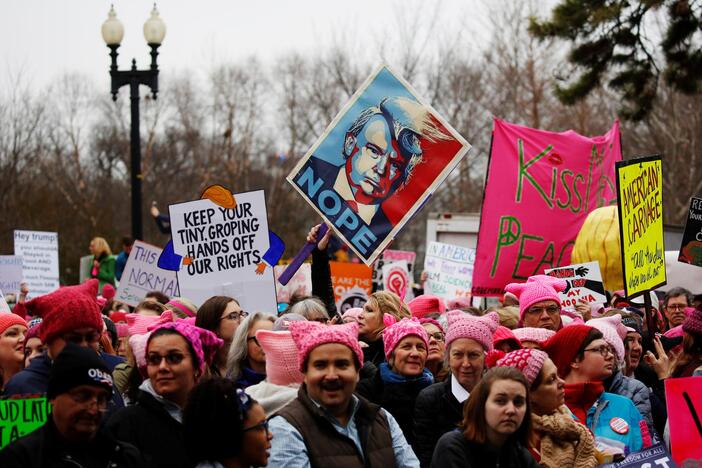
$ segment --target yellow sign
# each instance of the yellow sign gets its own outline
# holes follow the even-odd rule
[[[644,158],[617,162],[616,167],[623,270],[626,295],[631,296],[653,289],[666,283],[666,278],[663,233],[662,174],[661,156],[651,156]]]

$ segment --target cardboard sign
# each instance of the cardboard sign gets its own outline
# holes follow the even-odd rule
[[[385,264],[382,269],[383,281],[383,289],[397,294],[404,302],[408,299],[406,298],[408,290],[411,290],[411,282],[408,270],[408,266],[406,261],[403,260]]]
[[[654,289],[666,283],[666,276],[663,235],[662,164],[660,155],[616,162],[618,204],[623,270],[626,295],[630,297],[642,292]]]
[[[435,295],[447,299],[452,299],[458,297],[470,297],[476,250],[438,242],[430,242],[427,248],[424,265],[426,276],[424,288],[425,294]]]
[[[307,296],[312,294],[311,263],[303,263],[295,274],[285,286],[278,283],[278,279],[283,272],[285,271],[286,267],[285,265],[276,265],[274,268],[274,276],[276,284],[277,294],[277,301],[280,303],[289,303],[291,296],[296,293]]]
[[[14,230],[14,254],[23,257],[23,278],[28,285],[30,297],[47,294],[59,288],[58,234],[54,232],[26,231]]]
[[[36,398],[16,399],[8,399],[0,400],[0,450],[16,440],[32,432],[45,424],[51,412],[51,406],[45,397],[34,397]]]
[[[623,461],[601,465],[600,468],[677,468],[678,466],[672,459],[662,444],[657,444],[638,452],[629,454]]]
[[[681,244],[678,260],[682,262],[697,266],[702,266],[702,198],[692,197],[691,199],[690,206]]]
[[[666,400],[668,415],[668,422],[670,430],[670,444],[673,458],[681,467],[686,460],[702,460],[702,377],[689,377],[687,378],[669,378],[665,380]]]
[[[122,277],[116,292],[115,300],[134,307],[140,303],[149,291],[159,291],[170,297],[180,297],[177,278],[175,272],[162,269],[156,265],[162,249],[136,239],[124,268]]]
[[[330,262],[332,281],[337,308],[341,314],[349,307],[359,307],[359,305],[352,305],[361,302],[365,303],[363,296],[365,293],[365,301],[372,292],[372,271],[367,265],[342,262]]]
[[[570,264],[572,249],[579,231],[589,213],[596,208],[616,203],[614,162],[621,159],[621,151],[619,125],[616,121],[606,135],[588,138],[571,131],[557,133],[533,129],[494,119],[493,137],[482,209],[472,291],[475,296],[501,296],[507,283],[524,281],[546,269]]]
[[[383,290],[384,286],[383,275],[383,265],[399,261],[405,261],[407,264],[407,269],[410,282],[410,286],[407,290],[405,301],[408,301],[414,298],[411,286],[414,281],[414,265],[416,258],[416,252],[409,251],[395,250],[388,249],[388,250],[383,251],[374,264],[373,271],[373,283],[376,290]]]
[[[272,268],[266,268],[260,273],[259,266],[270,246],[265,195],[263,190],[235,194],[236,208],[230,209],[222,208],[207,198],[173,205],[169,207],[174,253],[188,259],[183,261],[177,276],[180,293],[199,306],[208,298],[215,295],[223,295],[236,298],[243,310],[251,312],[259,311],[275,315],[277,310],[276,295]]]
[[[9,255],[2,255],[0,258],[0,290],[6,293],[18,293],[20,289],[20,285],[23,277],[23,264],[21,256]]]
[[[91,273],[93,262],[94,256],[90,255],[80,257],[79,270],[79,284],[81,284],[87,280],[91,278]]]
[[[558,268],[545,270],[545,274],[566,280],[568,284],[565,290],[558,294],[563,308],[574,309],[576,304],[580,300],[586,301],[592,303],[607,303],[604,286],[598,262],[587,262],[589,263],[575,264]]]
[[[370,265],[450,173],[471,146],[432,108],[421,100],[411,86],[386,66],[380,66],[373,72],[329,125],[321,136],[288,176],[287,180],[315,209],[366,264]]]

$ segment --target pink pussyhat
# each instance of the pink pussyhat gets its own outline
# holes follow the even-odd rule
[[[144,378],[146,375],[146,346],[150,333],[150,332],[142,334],[133,334],[129,337],[128,342],[135,360],[138,369]]]
[[[508,341],[512,341],[518,348],[522,347],[520,340],[516,336],[511,329],[499,325],[493,336],[493,346],[496,347],[503,342]]]
[[[150,316],[132,313],[126,315],[125,318],[129,327],[129,333],[130,335],[147,333],[148,329],[166,322],[173,321],[172,311],[168,310],[157,316]]]
[[[342,318],[344,321],[349,318],[350,318],[357,322],[361,313],[363,312],[363,309],[359,307],[353,307],[355,308],[350,308],[345,311],[342,316]]]
[[[256,332],[256,339],[266,355],[266,380],[273,384],[284,386],[303,383],[304,376],[300,371],[298,365],[298,350],[292,335],[289,331],[271,331],[262,329]]]
[[[408,336],[416,336],[424,342],[426,349],[429,349],[428,338],[428,334],[418,319],[414,318],[404,318],[386,328],[383,332],[383,336],[384,350],[386,358],[389,362],[392,353],[401,340]]]
[[[299,352],[298,357],[298,363],[300,371],[304,373],[307,359],[311,351],[317,347],[326,344],[335,343],[344,345],[350,348],[357,359],[359,367],[363,365],[363,355],[358,338],[358,324],[354,322],[347,323],[342,325],[327,325],[312,321],[297,321],[289,323],[289,330],[291,333]]]
[[[543,328],[529,327],[525,327],[512,330],[515,336],[522,342],[533,342],[542,345],[551,337],[557,333],[555,331]]]
[[[534,383],[540,372],[548,355],[546,352],[534,349],[520,349],[505,354],[500,351],[491,351],[486,358],[486,367],[490,368],[497,367],[511,367],[520,371],[526,378],[530,386]]]
[[[510,283],[505,288],[506,291],[516,295],[519,299],[520,315],[520,321],[523,320],[526,311],[534,304],[548,300],[554,300],[560,307],[561,301],[557,293],[563,291],[568,286],[565,280],[556,278],[546,275],[536,275],[528,278],[527,283]]]
[[[420,318],[433,313],[443,314],[447,310],[443,300],[439,297],[431,295],[420,295],[408,303],[406,303],[413,317]]]
[[[451,311],[447,313],[448,324],[446,336],[446,343],[447,349],[454,340],[462,338],[467,338],[472,339],[481,344],[486,351],[493,350],[493,335],[499,325],[499,315],[495,312],[491,312],[483,316],[478,317],[459,311]]]
[[[614,315],[612,316],[594,319],[589,320],[586,324],[595,328],[601,332],[605,341],[613,348],[619,362],[624,362],[625,356],[625,350],[623,341],[626,337],[628,330],[621,322],[622,315]]]

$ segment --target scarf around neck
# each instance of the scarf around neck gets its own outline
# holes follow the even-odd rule
[[[565,384],[565,403],[582,424],[587,425],[587,412],[595,403],[604,391],[604,385],[600,380],[593,382],[585,382],[569,384]]]
[[[532,413],[532,420],[533,428],[541,437],[540,444],[541,466],[548,468],[559,468],[567,466],[577,468],[590,468],[596,466],[597,462],[593,437],[587,428],[573,419],[567,407],[561,406],[552,414],[540,416]]]
[[[432,384],[434,380],[430,371],[425,368],[420,376],[414,377],[406,377],[392,371],[387,361],[380,364],[380,376],[384,383],[401,384],[413,383],[417,384],[420,388],[424,388]]]

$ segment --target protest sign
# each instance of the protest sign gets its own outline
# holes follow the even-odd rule
[[[91,277],[91,271],[93,264],[94,256],[90,255],[80,257],[79,270],[79,283],[81,284]]]
[[[14,230],[14,254],[23,257],[23,279],[28,285],[30,296],[34,297],[50,293],[59,288],[58,233],[52,232],[28,231]]]
[[[409,286],[407,289],[405,300],[408,301],[414,298],[411,285],[414,283],[414,264],[416,257],[416,252],[409,251],[395,250],[387,249],[380,254],[374,264],[373,271],[373,283],[376,290],[382,290],[384,287],[383,274],[383,265],[399,261],[405,261],[407,264],[407,268],[409,279]]]
[[[411,281],[408,272],[408,266],[406,261],[403,260],[385,264],[382,269],[383,281],[383,289],[397,294],[404,302],[408,299],[406,298],[408,290],[411,290]]]
[[[0,291],[7,293],[18,293],[20,289],[20,285],[23,277],[23,265],[21,256],[11,255],[0,255]]]
[[[432,108],[421,100],[411,86],[386,66],[380,66],[366,80],[329,125],[317,141],[286,178],[366,264],[370,265],[450,173],[471,146]]]
[[[589,262],[580,264],[573,264],[568,266],[545,270],[545,274],[558,278],[566,280],[567,286],[565,290],[558,293],[563,308],[574,309],[578,301],[581,300],[591,303],[607,303],[604,286],[598,262]]]
[[[289,303],[290,298],[293,294],[297,293],[303,296],[308,296],[312,294],[311,264],[304,262],[286,285],[278,284],[278,279],[283,272],[285,271],[286,267],[285,265],[276,265],[274,268],[274,275],[276,282],[277,301],[280,303]]]
[[[115,300],[133,306],[142,301],[146,293],[153,291],[159,291],[170,297],[180,296],[177,278],[175,272],[162,269],[157,266],[157,261],[163,250],[155,246],[136,240],[125,265],[121,279],[115,295]]]
[[[470,297],[476,250],[439,242],[429,242],[425,256],[424,269],[426,277],[424,288],[424,293],[441,297],[445,299],[452,299],[458,297]]]
[[[702,266],[702,198],[692,197],[691,199],[690,206],[681,244],[678,260],[682,262],[697,266]]]
[[[528,277],[541,273],[544,269],[571,264],[572,249],[579,231],[589,213],[596,208],[616,203],[616,195],[614,162],[621,159],[619,124],[617,120],[606,135],[587,138],[572,131],[558,133],[533,129],[494,119],[493,137],[482,208],[472,291],[475,296],[501,296],[507,283],[525,281]]]
[[[338,311],[342,314],[348,307],[362,307],[361,302],[365,303],[372,290],[372,271],[367,265],[342,262],[330,262],[330,266],[335,299]]]
[[[6,300],[2,291],[1,289],[0,291],[0,314],[5,313],[10,313],[12,312]]]
[[[623,272],[626,295],[630,297],[645,291],[651,290],[666,283],[663,235],[662,164],[660,155],[616,162],[618,203]]]
[[[670,444],[673,458],[681,467],[686,460],[702,460],[702,378],[696,377],[687,378],[669,378],[665,380],[665,391],[668,416],[668,423],[670,430]]]
[[[678,466],[672,459],[662,444],[657,444],[635,453],[630,454],[623,460],[619,462],[605,464],[600,466],[600,468],[677,468]]]
[[[263,258],[270,246],[265,195],[263,190],[234,194],[236,202],[236,208],[223,208],[209,199],[203,199],[171,205],[169,209],[174,253],[184,258],[176,274],[180,293],[199,306],[208,298],[214,295],[224,295],[236,298],[243,310],[252,312],[259,311],[274,314],[277,310],[276,295],[272,268],[261,268]]]
[[[51,407],[46,398],[47,397],[34,397],[24,399],[18,398],[6,399],[0,400],[0,450],[16,440],[30,433],[44,425],[51,412]]]

